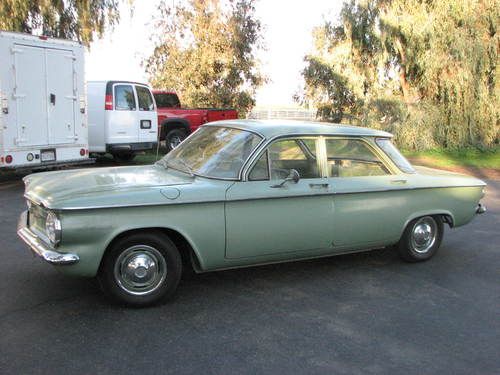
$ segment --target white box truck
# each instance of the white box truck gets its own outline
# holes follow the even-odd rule
[[[42,169],[55,166],[79,163],[89,163],[88,138],[84,85],[84,53],[83,46],[76,42],[26,34],[0,31],[0,169]]]
[[[88,118],[89,132],[89,144],[90,152],[94,154],[101,154],[110,153],[117,161],[122,162],[131,161],[137,152],[153,149],[157,143],[158,133],[158,121],[156,107],[152,92],[148,85],[141,83],[125,81],[88,81],[87,86]]]

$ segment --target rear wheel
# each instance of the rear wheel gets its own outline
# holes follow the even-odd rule
[[[173,128],[175,129],[168,130],[165,139],[167,150],[170,151],[177,147],[187,136],[187,132],[183,129],[179,128]]]
[[[402,259],[408,262],[415,262],[428,260],[437,252],[442,241],[444,228],[441,218],[436,216],[424,216],[413,220],[408,224],[398,245],[398,251]]]
[[[124,163],[132,161],[135,157],[136,156],[135,153],[131,152],[129,153],[119,153],[113,154],[113,157],[116,162],[120,163]]]
[[[161,233],[136,233],[118,240],[107,252],[104,256],[98,276],[99,282],[105,293],[120,302],[136,306],[146,306],[168,298],[174,294],[182,274],[182,259],[174,243]]]

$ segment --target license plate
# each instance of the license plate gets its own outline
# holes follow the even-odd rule
[[[41,160],[42,162],[55,161],[56,159],[56,157],[55,150],[42,150],[41,153]]]

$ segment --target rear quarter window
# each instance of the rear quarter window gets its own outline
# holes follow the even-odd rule
[[[399,151],[393,144],[390,139],[386,138],[378,138],[374,141],[376,141],[377,145],[384,151],[399,169],[405,173],[417,173],[413,167],[403,155]]]

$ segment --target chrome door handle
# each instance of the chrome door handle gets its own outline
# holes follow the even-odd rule
[[[311,183],[309,184],[310,188],[328,188],[329,186],[329,184],[327,183]]]
[[[394,184],[406,184],[407,182],[407,180],[405,179],[399,179],[395,180],[391,180],[390,182]]]

